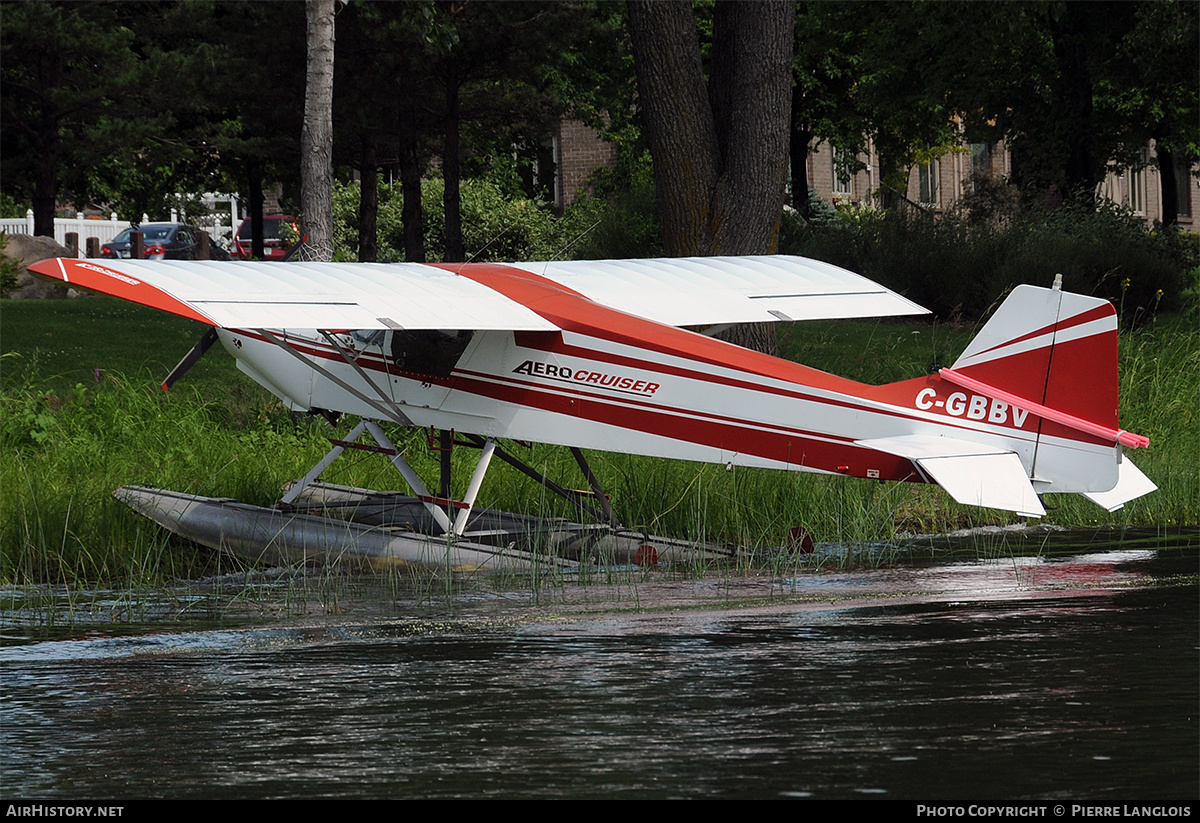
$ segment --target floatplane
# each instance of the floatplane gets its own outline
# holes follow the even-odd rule
[[[360,420],[271,509],[141,487],[120,488],[117,497],[166,527],[199,543],[277,562],[352,556],[374,564],[429,564],[478,569],[578,562],[584,549],[602,544],[627,561],[649,564],[691,546],[624,529],[585,459],[584,449],[720,464],[940,485],[958,502],[1040,518],[1044,493],[1078,493],[1111,510],[1156,488],[1122,452],[1148,445],[1147,439],[1118,427],[1117,316],[1110,302],[1049,287],[1017,286],[951,367],[882,386],[867,385],[723,342],[712,335],[732,324],[922,314],[927,310],[864,277],[828,264],[795,256],[773,256],[517,263],[405,264],[50,259],[28,267],[35,273],[68,286],[115,296],[201,322],[211,329],[164,382],[164,390],[218,340],[240,368],[294,411]],[[474,505],[487,470],[498,457],[581,506],[596,523],[555,525]],[[343,451],[364,448],[386,455],[413,493],[404,496],[325,483],[318,477]],[[569,447],[591,491],[570,491],[521,461],[502,441],[531,441]],[[426,429],[443,455],[439,489],[431,491],[379,424]],[[448,452],[457,444],[480,450],[462,499],[451,497]]]

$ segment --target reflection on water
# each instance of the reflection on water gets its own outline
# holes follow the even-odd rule
[[[574,608],[572,599],[515,613],[481,605],[441,618],[342,616],[260,628],[201,628],[8,644],[0,654],[0,782],[9,797],[859,797],[993,799],[1195,799],[1200,768],[1197,552],[1144,549],[1041,559],[903,565],[883,570],[813,574],[746,584],[714,579],[647,584],[623,608]],[[708,587],[725,592],[697,608]]]

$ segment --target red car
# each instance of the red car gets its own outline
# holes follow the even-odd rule
[[[284,215],[264,215],[263,220],[263,260],[281,260],[299,240],[299,224],[295,217]],[[252,259],[252,239],[251,218],[246,218],[241,223],[234,237],[232,256],[236,259]]]

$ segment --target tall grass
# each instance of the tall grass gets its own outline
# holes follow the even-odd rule
[[[283,414],[265,412],[247,428],[227,425],[240,410],[205,402],[186,392],[164,396],[148,373],[132,378],[106,373],[94,385],[77,384],[68,396],[39,389],[31,376],[24,388],[8,388],[0,399],[0,495],[0,576],[7,580],[152,580],[196,571],[194,552],[164,551],[173,545],[159,531],[142,529],[139,519],[110,496],[120,485],[146,483],[198,493],[268,499],[274,462],[286,464],[301,440]]]

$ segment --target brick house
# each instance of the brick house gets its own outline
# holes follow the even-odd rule
[[[972,176],[985,174],[1004,179],[1011,174],[1011,157],[1003,142],[967,144],[959,151],[946,154],[927,165],[911,168],[905,197],[908,203],[937,215],[949,210],[970,187]],[[545,191],[554,191],[553,202],[558,211],[573,203],[584,189],[588,178],[596,168],[616,166],[617,146],[601,139],[596,131],[577,120],[561,120],[555,134],[544,145],[553,161],[534,164]],[[869,143],[865,169],[852,174],[844,174],[835,152],[827,142],[812,146],[807,158],[809,183],[821,199],[831,203],[848,202],[870,205],[880,185],[878,157]],[[1151,225],[1161,218],[1160,169],[1147,163],[1142,169],[1109,174],[1098,194],[1129,209]],[[1188,169],[1178,168],[1178,223],[1183,230],[1200,231],[1200,182]],[[1146,149],[1146,160],[1153,153],[1153,145]]]
[[[527,192],[536,192],[544,198],[552,201],[555,209],[559,213],[578,199],[587,189],[588,178],[597,168],[614,168],[617,160],[617,148],[615,144],[603,140],[595,130],[578,120],[564,119],[559,122],[554,134],[545,140],[532,158],[525,181]]]
[[[910,170],[905,198],[913,205],[939,215],[951,208],[969,188],[973,174],[985,173],[1005,179],[1011,172],[1011,156],[1002,142],[993,144],[967,144],[962,151],[944,155],[926,166],[916,166]],[[831,203],[848,202],[869,205],[880,185],[878,156],[869,144],[865,170],[849,175],[843,171],[834,150],[826,143],[810,148],[808,159],[808,180],[821,199]],[[1156,166],[1147,165],[1138,171],[1128,170],[1121,174],[1110,173],[1098,191],[1101,196],[1128,208],[1150,225],[1161,218],[1160,172]],[[1200,225],[1195,220],[1200,204],[1200,182],[1186,169],[1178,168],[1176,172],[1179,192],[1178,223],[1185,230],[1200,231]],[[1146,160],[1153,150],[1152,145],[1146,149]]]

